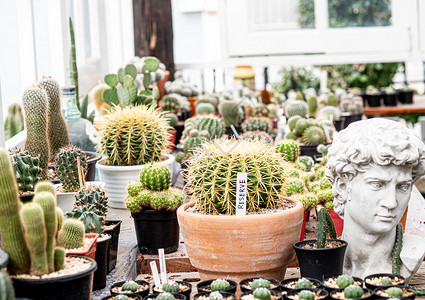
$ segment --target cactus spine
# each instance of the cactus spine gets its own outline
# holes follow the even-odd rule
[[[55,157],[58,152],[60,148],[64,147],[70,144],[69,132],[65,121],[61,111],[61,89],[59,83],[51,77],[43,77],[43,79],[37,84],[45,90],[48,97],[49,108],[48,111],[48,118],[49,122],[48,127],[48,132],[50,151],[50,161],[54,161]]]
[[[9,255],[9,271],[12,274],[21,274],[29,272],[30,260],[28,251],[25,243],[23,227],[20,220],[19,209],[20,202],[19,202],[17,185],[8,153],[5,149],[0,148],[0,228],[2,239],[2,247]]]
[[[335,239],[337,238],[335,228],[332,220],[331,217],[327,211],[322,205],[318,205],[317,208],[318,229],[317,244],[317,248],[324,248],[326,244],[326,236],[328,232],[331,239]]]
[[[40,175],[42,179],[46,178],[48,164],[50,156],[50,148],[48,140],[48,98],[46,92],[39,86],[32,86],[25,91],[22,98],[25,114],[25,118],[27,133],[25,144],[25,149],[28,150],[31,156],[39,156],[40,161],[41,175]]]
[[[24,234],[26,242],[30,255],[31,264],[30,273],[32,275],[40,276],[49,273],[49,268],[46,253],[47,235],[45,226],[43,210],[39,204],[31,202],[23,205],[20,211],[21,218],[24,229]]]
[[[85,180],[87,169],[87,159],[85,154],[80,148],[72,146],[67,146],[69,147],[61,148],[56,158],[56,170],[61,183],[63,188],[67,192],[73,192],[78,191],[81,187],[85,185]],[[79,173],[78,163],[80,165],[81,171]]]
[[[20,105],[18,104],[14,104],[10,105],[8,110],[8,114],[5,120],[4,126],[5,136],[5,140],[7,140],[12,137],[14,136],[23,130],[24,130],[24,120]]]

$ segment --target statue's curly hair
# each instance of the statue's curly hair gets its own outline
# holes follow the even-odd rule
[[[334,206],[335,212],[342,216],[346,199],[342,199],[335,187],[334,183],[338,177],[345,182],[349,182],[353,178],[360,172],[364,172],[373,164],[381,166],[393,164],[399,166],[406,166],[412,168],[412,177],[414,182],[420,177],[425,174],[425,144],[405,126],[398,122],[386,119],[378,118],[365,120],[352,123],[338,134],[328,152],[326,169],[325,174],[329,181],[333,186]]]

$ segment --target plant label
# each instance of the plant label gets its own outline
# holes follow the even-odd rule
[[[237,183],[236,204],[236,215],[240,216],[242,215],[246,215],[246,207],[247,187],[247,173],[238,173],[237,176]]]
[[[155,286],[157,287],[161,285],[161,283],[158,271],[157,266],[155,261],[151,261],[150,264],[151,269],[154,281]]]
[[[163,284],[167,282],[166,266],[165,259],[164,249],[163,248],[159,248],[161,249],[158,249],[159,259],[160,265],[161,279],[161,283]]]

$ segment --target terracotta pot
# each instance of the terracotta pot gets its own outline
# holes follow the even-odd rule
[[[287,266],[294,258],[295,254],[292,245],[299,240],[303,219],[303,208],[302,203],[289,198],[285,198],[295,204],[294,208],[271,214],[262,214],[242,216],[228,215],[205,215],[185,211],[196,203],[192,202],[182,205],[177,212],[180,228],[191,263],[198,270],[201,280],[225,278],[239,282],[243,279],[251,277],[268,277],[283,280]]]
[[[165,69],[164,78],[156,83],[157,86],[159,91],[159,99],[158,97],[157,102],[157,103],[159,107],[159,103],[165,93],[165,83],[167,82],[170,75],[170,73],[167,69],[166,71]]]
[[[190,117],[193,117],[195,115],[196,109],[196,102],[198,98],[199,97],[187,97],[187,99],[189,102],[191,110],[190,113]]]

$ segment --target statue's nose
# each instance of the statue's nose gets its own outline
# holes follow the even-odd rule
[[[389,209],[393,209],[398,206],[397,198],[397,194],[396,187],[392,185],[389,185],[386,191],[383,201],[381,201],[381,205]]]

